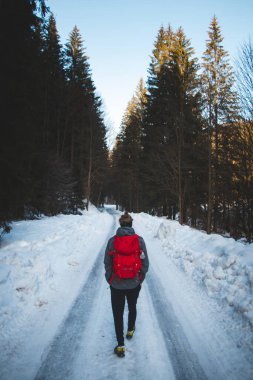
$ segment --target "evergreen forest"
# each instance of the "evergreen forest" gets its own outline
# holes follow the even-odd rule
[[[183,28],[161,27],[157,33],[150,61],[146,83],[140,80],[123,116],[120,130],[112,150],[107,147],[107,128],[104,116],[102,99],[98,96],[85,46],[78,27],[74,25],[65,47],[61,45],[55,18],[43,0],[22,0],[16,1],[0,0],[1,28],[0,36],[2,49],[1,71],[0,198],[0,233],[10,229],[10,221],[35,218],[45,215],[76,213],[89,206],[90,202],[98,206],[103,205],[105,201],[116,203],[117,207],[132,212],[144,212],[173,219],[210,233],[214,232],[253,242],[253,44],[250,38],[242,44],[234,69],[223,43],[222,29],[216,17],[212,18],[203,39],[207,44],[200,60],[196,58],[193,47]]]

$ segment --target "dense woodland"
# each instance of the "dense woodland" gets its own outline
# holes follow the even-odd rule
[[[253,74],[253,45],[251,40],[243,44],[238,58],[236,77],[233,72],[228,55],[223,46],[223,37],[216,17],[212,17],[206,41],[206,46],[201,62],[196,59],[193,48],[181,27],[174,32],[171,27],[161,27],[156,38],[148,72],[147,85],[141,80],[133,97],[129,103],[122,121],[121,129],[111,156],[112,180],[113,193],[118,204],[131,211],[139,212],[143,211],[173,219],[178,218],[180,223],[203,229],[209,232],[227,233],[236,238],[245,237],[252,242],[253,234]]]
[[[224,46],[221,28],[215,16],[211,21],[206,38],[206,48],[200,61],[195,57],[193,48],[182,27],[176,29],[161,27],[156,38],[149,68],[147,82],[140,80],[135,93],[129,103],[122,120],[121,130],[116,140],[113,150],[109,152],[106,143],[106,129],[101,98],[97,96],[90,66],[79,30],[74,25],[66,45],[61,45],[55,19],[43,0],[21,0],[17,2],[0,0],[2,57],[1,62],[1,128],[0,151],[0,225],[8,230],[8,221],[62,213],[76,213],[91,202],[97,205],[102,204],[106,196],[123,209],[135,212],[143,211],[177,220],[182,223],[211,232],[227,233],[236,238],[244,237],[251,242],[253,237],[253,45],[250,39],[242,44],[234,73]]]
[[[0,199],[0,220],[5,221],[21,218],[27,218],[42,214],[53,215],[60,212],[75,213],[91,201],[97,205],[102,201],[104,181],[108,168],[108,151],[105,138],[106,129],[104,124],[101,99],[96,95],[96,89],[92,79],[90,67],[78,28],[74,26],[66,46],[61,46],[55,19],[43,1],[34,1],[22,0],[16,1],[0,0],[1,24],[1,45],[2,49],[1,62],[2,67],[1,74],[1,129],[0,152],[1,174]]]

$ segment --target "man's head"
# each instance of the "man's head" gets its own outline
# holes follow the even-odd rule
[[[132,223],[133,219],[130,214],[127,213],[129,212],[125,212],[124,215],[123,213],[119,219],[119,222],[121,227],[132,227]]]

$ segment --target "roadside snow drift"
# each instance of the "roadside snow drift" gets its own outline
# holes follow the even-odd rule
[[[151,235],[161,240],[164,251],[169,257],[198,283],[205,286],[209,295],[216,298],[232,307],[234,311],[240,313],[250,324],[253,328],[253,244],[245,244],[238,242],[231,238],[225,238],[219,235],[215,234],[208,235],[203,232],[195,230],[187,226],[182,226],[177,222],[157,217],[153,217],[144,213],[134,215],[134,219],[150,232]]]
[[[11,373],[6,377],[4,371],[5,363],[15,358],[15,365],[16,369],[20,366],[29,370],[30,355],[39,360],[43,350],[54,334],[59,324],[67,312],[78,292],[94,262],[112,224],[112,217],[107,212],[100,212],[92,205],[88,212],[84,211],[82,215],[61,215],[49,218],[45,217],[39,220],[15,222],[11,233],[5,236],[0,252],[0,353],[0,378],[12,379]],[[27,350],[27,363],[24,359],[23,349]],[[18,356],[23,363],[18,363]],[[23,378],[29,378],[28,374]]]

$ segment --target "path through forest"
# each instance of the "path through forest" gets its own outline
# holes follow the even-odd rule
[[[232,333],[226,327],[226,321],[227,315],[217,308],[216,304],[209,299],[207,295],[193,284],[163,253],[160,241],[151,237],[138,220],[133,223],[137,233],[144,237],[148,250],[150,261],[150,269],[141,291],[138,303],[138,314],[136,332],[133,341],[126,341],[126,356],[122,359],[117,358],[113,353],[113,349],[116,343],[110,301],[110,291],[104,279],[103,258],[106,241],[96,258],[91,271],[65,320],[59,328],[55,337],[43,355],[42,363],[35,380],[58,379],[84,380],[121,379],[143,379],[147,380],[160,379],[215,379],[219,380],[244,378],[244,380],[253,378],[253,366],[247,353],[241,350],[236,344]],[[113,209],[107,209],[114,221],[113,226],[108,233],[108,238],[114,234],[117,224],[118,213]]]

